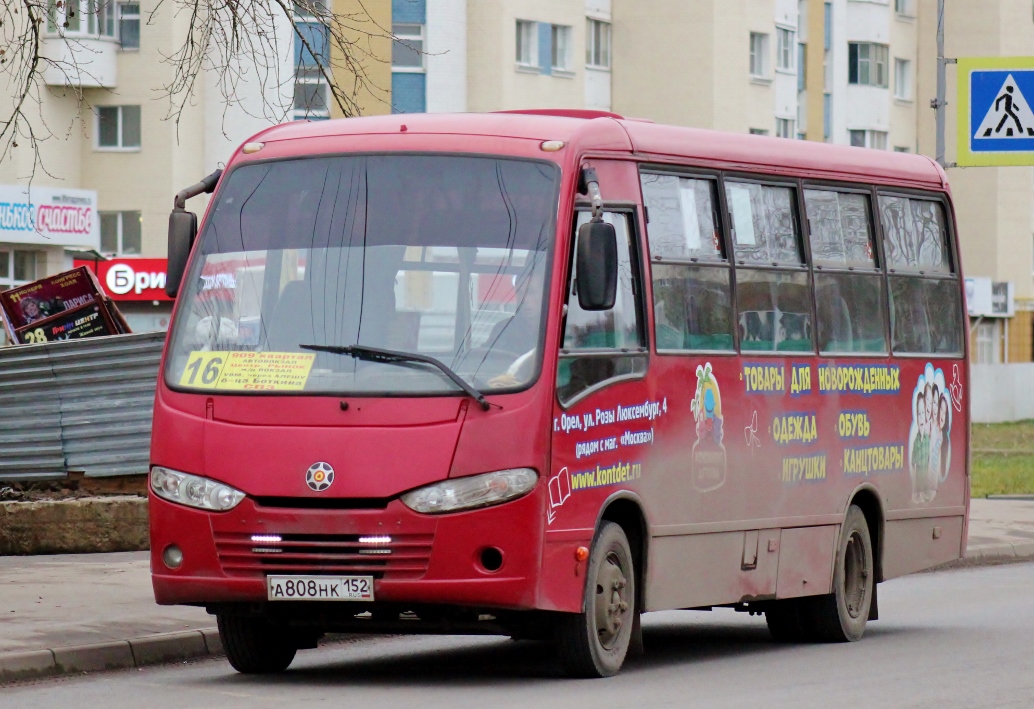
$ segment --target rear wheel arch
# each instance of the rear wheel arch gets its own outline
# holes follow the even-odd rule
[[[884,504],[878,490],[871,484],[866,483],[859,486],[852,494],[845,508],[845,518],[851,506],[856,505],[861,509],[865,517],[871,539],[874,561],[875,579],[877,583],[884,581],[883,568],[883,562],[885,538],[885,527],[886,517]]]

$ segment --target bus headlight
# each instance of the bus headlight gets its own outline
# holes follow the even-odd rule
[[[206,478],[156,466],[151,469],[150,479],[151,487],[156,495],[166,500],[191,507],[220,512],[232,509],[246,497],[244,493],[232,487]]]
[[[534,470],[524,468],[499,471],[478,475],[447,480],[408,492],[401,496],[402,503],[417,512],[427,514],[437,514],[490,506],[518,498],[530,492],[535,486],[538,476]]]

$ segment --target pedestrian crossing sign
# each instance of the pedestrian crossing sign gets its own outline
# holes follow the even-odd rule
[[[961,58],[957,60],[958,74],[958,152],[956,162],[961,166],[1034,165],[1034,57],[1014,57],[1010,58]]]

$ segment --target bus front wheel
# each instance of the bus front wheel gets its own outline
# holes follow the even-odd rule
[[[827,642],[847,642],[859,640],[864,632],[872,603],[875,580],[872,543],[867,521],[861,509],[853,504],[849,510],[842,528],[836,558],[833,582],[833,593],[812,598],[808,608],[806,621],[816,640]]]
[[[583,606],[585,613],[566,614],[556,627],[556,642],[560,661],[567,674],[576,677],[595,678],[611,676],[619,671],[628,652],[635,624],[636,577],[632,554],[626,535],[618,524],[604,521],[590,553]]]
[[[290,635],[263,618],[233,615],[220,613],[217,617],[219,634],[227,659],[235,670],[243,674],[269,674],[282,672],[292,663],[297,651],[296,643]]]

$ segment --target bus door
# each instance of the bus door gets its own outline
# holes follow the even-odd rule
[[[563,568],[568,568],[569,551],[567,541],[579,537],[577,546],[589,542],[600,508],[607,498],[623,490],[633,493],[639,488],[644,451],[648,448],[652,417],[658,415],[658,406],[647,379],[648,359],[638,202],[638,179],[635,163],[594,161],[605,206],[603,219],[614,226],[617,238],[619,273],[615,305],[608,311],[590,312],[580,309],[575,284],[575,258],[578,227],[591,219],[589,205],[579,205],[573,219],[564,297],[565,309],[558,361],[552,438],[552,466],[548,482],[547,539],[566,540],[559,547],[547,549],[547,558],[552,552],[563,553]]]

